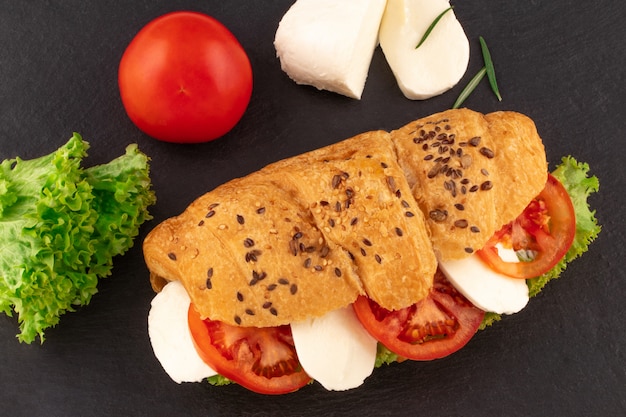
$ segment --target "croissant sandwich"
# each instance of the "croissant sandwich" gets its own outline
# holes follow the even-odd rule
[[[442,286],[476,312],[477,324],[485,314],[451,286],[441,268],[474,257],[502,227],[514,221],[545,188],[549,178],[544,146],[531,119],[516,112],[498,112],[485,115],[466,109],[444,111],[412,122],[392,132],[369,131],[332,145],[274,163],[245,177],[232,180],[199,197],[183,213],[159,224],[147,236],[142,246],[153,289],[158,292],[174,282],[185,297],[182,317],[190,323],[193,346],[207,365],[224,376],[258,392],[275,393],[292,391],[307,383],[314,372],[306,367],[301,350],[293,347],[297,326],[320,324],[333,312],[342,312],[341,320],[356,321],[351,304],[364,299],[386,314],[403,311],[428,299]],[[247,331],[254,329],[264,335],[273,334],[291,353],[269,366],[259,351],[271,349],[248,335],[245,349],[231,341],[225,329]],[[355,330],[365,345],[376,354],[378,342],[367,332]],[[247,368],[233,363],[237,356],[258,358]],[[279,382],[295,374],[305,375],[294,385]],[[229,363],[225,367],[214,359],[221,354]],[[329,389],[347,389],[331,383]],[[242,372],[253,376],[240,378]],[[332,337],[341,338],[342,330]],[[354,351],[346,356],[359,357]]]

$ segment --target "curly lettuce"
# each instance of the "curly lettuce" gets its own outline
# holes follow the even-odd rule
[[[142,223],[151,218],[147,208],[157,201],[150,182],[148,157],[139,151],[136,145],[129,145],[124,155],[106,164],[85,169],[80,166],[90,145],[75,133],[66,144],[51,154],[33,160],[9,159],[0,163],[0,311],[10,316],[17,313],[20,332],[17,337],[21,342],[30,343],[38,337],[43,344],[45,330],[58,324],[60,316],[90,302],[91,298],[97,291],[98,279],[110,275],[114,256],[123,254],[131,247]]]

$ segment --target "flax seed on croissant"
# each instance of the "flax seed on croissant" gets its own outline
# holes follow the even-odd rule
[[[429,291],[439,258],[446,259],[463,257],[482,246],[496,230],[516,217],[546,184],[547,168],[543,146],[531,120],[517,113],[505,112],[484,115],[468,110],[451,110],[415,121],[391,133],[381,131],[367,132],[330,146],[277,162],[245,177],[228,182],[198,198],[181,215],[166,220],[149,233],[142,246],[155,291],[166,281],[181,280],[200,315],[237,325],[264,327],[284,324],[316,316],[349,304],[360,294],[366,294],[386,309],[399,309],[421,300]]]

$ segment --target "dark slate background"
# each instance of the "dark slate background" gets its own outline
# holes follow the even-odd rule
[[[294,84],[280,69],[272,41],[279,21],[291,0],[167,1],[1,1],[0,13],[0,158],[33,158],[57,149],[76,131],[92,144],[87,164],[103,163],[123,153],[125,146],[135,141],[152,159],[152,176],[159,203],[151,210],[156,219],[145,225],[134,249],[115,260],[114,275],[102,281],[90,305],[62,317],[60,325],[48,331],[45,344],[19,345],[16,319],[0,316],[0,414],[8,416],[228,416],[232,415],[373,416],[411,415],[430,416],[613,416],[626,414],[626,344],[624,248],[625,139],[625,3],[615,0],[588,2],[527,0],[454,2],[455,10],[471,42],[470,68],[458,86],[441,96],[417,103],[403,98],[380,50],[376,50],[361,102]],[[570,266],[560,280],[553,282],[521,312],[478,334],[461,352],[434,362],[397,364],[377,369],[361,388],[347,392],[327,392],[317,384],[281,397],[259,396],[236,386],[216,388],[205,384],[175,385],[163,371],[152,353],[145,325],[152,293],[140,248],[141,239],[156,223],[180,212],[197,196],[230,179],[256,170],[268,163],[326,145],[367,130],[396,128],[412,120],[450,107],[465,84],[482,65],[478,35],[488,40],[504,100],[498,103],[485,80],[465,104],[478,111],[515,110],[533,117],[543,138],[552,168],[567,153],[589,164],[601,181],[601,192],[590,199],[604,230],[586,255]],[[167,12],[186,9],[204,12],[218,18],[236,35],[249,55],[254,73],[254,92],[246,115],[231,133],[213,143],[189,146],[162,143],[145,136],[128,120],[119,97],[116,78],[120,56],[137,31],[150,20]]]

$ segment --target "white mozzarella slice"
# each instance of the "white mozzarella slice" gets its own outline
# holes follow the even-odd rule
[[[167,284],[154,298],[151,303],[151,307],[148,317],[148,331],[153,350],[155,355],[168,375],[177,383],[188,382],[198,382],[210,376],[216,375],[215,371],[200,358],[194,346],[188,324],[188,312],[190,301],[187,292],[179,281],[174,281]]]
[[[482,310],[502,314],[513,314],[524,308],[529,300],[528,287],[525,280],[508,277],[492,270],[481,261],[477,255],[473,254],[465,259],[439,262],[439,267],[453,285],[459,291],[475,305]]]
[[[380,45],[402,92],[408,98],[414,100],[422,100],[441,94],[456,85],[465,73],[469,62],[469,42],[463,29],[452,10],[446,12],[433,29],[424,43],[417,50],[416,47],[431,24],[441,12],[450,7],[449,0],[388,0],[385,12],[382,19],[379,34]]]
[[[306,372],[328,390],[346,390],[360,386],[367,377],[372,373],[375,363],[377,348],[377,342],[361,325],[351,306],[328,312],[321,317],[290,324],[297,354],[301,364]]]
[[[322,90],[328,90],[357,99],[361,98],[374,50],[378,43],[378,31],[386,0],[298,0],[293,4],[280,21],[275,37],[274,45],[283,71],[298,84],[310,85]]]

